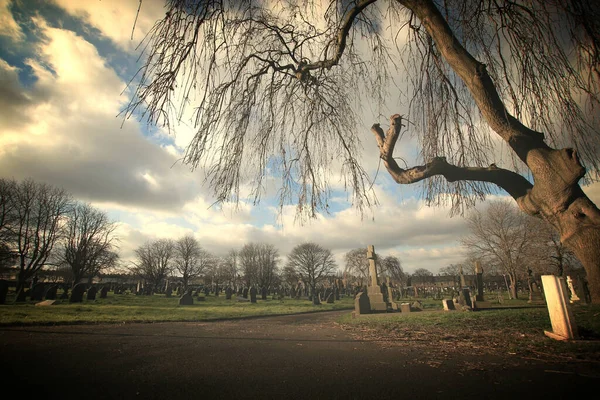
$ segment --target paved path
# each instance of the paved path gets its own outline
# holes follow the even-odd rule
[[[4,394],[8,388],[21,390],[19,397],[53,399],[256,399],[473,399],[498,399],[531,398],[554,399],[573,398],[590,390],[596,393],[600,380],[600,373],[582,373],[570,365],[544,363],[539,361],[468,354],[464,350],[435,357],[409,345],[387,347],[383,342],[359,340],[334,322],[341,312],[334,312],[218,322],[56,326],[52,327],[0,327],[0,360]]]

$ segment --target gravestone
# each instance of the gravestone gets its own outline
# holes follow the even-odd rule
[[[338,286],[335,286],[334,290],[335,300],[340,300],[340,291]]]
[[[541,277],[552,327],[552,332],[545,331],[546,336],[559,340],[566,340],[578,338],[577,328],[570,305],[567,287],[563,278],[552,275],[544,275]]]
[[[104,299],[107,298],[108,288],[107,286],[103,286],[100,292],[100,298]]]
[[[69,300],[70,303],[79,303],[83,302],[83,296],[86,290],[86,285],[83,283],[78,283],[78,284],[74,286]]]
[[[168,286],[165,292],[165,294],[167,298],[171,298],[172,296],[172,289],[169,285],[169,288]]]
[[[398,308],[398,304],[393,301],[393,292],[391,286],[390,279],[391,278],[387,277],[387,285],[388,299],[388,303],[390,306],[392,310],[396,311],[400,308]]]
[[[248,298],[248,288],[244,288],[242,293],[242,297],[246,299]]]
[[[233,292],[231,288],[229,287],[228,286],[225,290],[226,298],[227,300],[231,300]]]
[[[94,301],[96,300],[97,291],[98,291],[97,287],[93,286],[89,288],[87,292],[87,300]]]
[[[236,299],[239,302],[249,302],[250,300],[251,299],[245,298],[242,296],[237,296]]]
[[[44,301],[36,303],[35,306],[48,306],[52,305],[57,301],[55,300],[44,300]]]
[[[485,301],[484,297],[483,288],[483,269],[482,269],[479,261],[477,261],[475,265],[476,279],[477,290],[477,294],[475,298],[477,302],[481,302]]]
[[[57,292],[58,286],[56,285],[52,285],[48,287],[45,292],[44,297],[45,300],[55,300],[57,296]]]
[[[570,292],[570,302],[572,303],[576,301],[580,301],[581,300],[577,294],[571,276],[567,276],[567,280],[568,288]]]
[[[263,300],[267,300],[267,288],[265,287],[264,286],[261,290],[261,299]]]
[[[38,301],[42,301],[43,299],[45,289],[45,285],[42,283],[38,283],[34,285],[31,291],[31,300]]]
[[[63,288],[63,292],[60,297],[61,300],[64,300],[69,299],[69,288],[65,286]]]
[[[374,247],[373,245],[369,245],[367,249],[367,259],[369,260],[369,264],[370,284],[367,288],[367,295],[369,296],[369,300],[371,308],[371,311],[387,311],[387,306],[383,299],[380,286],[378,285],[377,278],[377,272],[376,268],[375,257],[376,257]]]
[[[179,299],[179,305],[193,305],[193,299],[192,292],[193,291],[189,290]]]
[[[335,299],[335,296],[332,290],[329,294],[326,298],[326,303],[331,304],[333,304]]]
[[[249,292],[250,292],[250,299],[251,303],[256,303],[257,301],[257,289],[254,287],[252,287]]]
[[[463,287],[460,292],[459,302],[462,306],[466,306],[470,308],[474,307],[471,301],[471,296],[470,289],[465,287]]]
[[[207,286],[206,288],[205,286],[204,291],[205,296],[209,296],[210,292],[210,290]]]
[[[421,302],[417,300],[412,303],[410,307],[411,309],[411,311],[421,311],[423,310],[423,306]]]
[[[400,311],[403,313],[407,313],[411,312],[411,308],[410,303],[401,303],[400,306]]]
[[[0,304],[5,304],[8,291],[8,281],[7,281],[3,279],[1,280],[0,281]]]
[[[529,269],[528,272],[528,285],[530,290],[529,293],[529,298],[528,303],[533,303],[544,302],[544,299],[538,286],[536,282],[531,269]]]
[[[443,307],[445,311],[449,311],[456,310],[456,309],[454,305],[454,301],[451,299],[443,299],[442,301]]]
[[[368,297],[367,293],[363,292],[360,292],[356,295],[355,300],[355,314],[358,315],[363,314],[367,314],[371,313],[371,309],[369,297]]]

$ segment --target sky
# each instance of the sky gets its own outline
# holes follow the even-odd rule
[[[136,21],[139,2],[134,0],[92,0],[16,1],[0,0],[0,177],[19,179],[29,178],[62,187],[78,199],[105,211],[118,225],[119,248],[124,265],[130,265],[136,248],[149,240],[180,237],[191,232],[205,249],[219,256],[250,242],[271,243],[278,249],[283,261],[294,246],[311,240],[331,250],[342,269],[344,253],[354,248],[374,245],[377,254],[398,256],[406,273],[423,267],[436,274],[443,267],[461,262],[466,256],[459,239],[467,233],[465,221],[459,216],[450,217],[447,207],[429,208],[420,197],[421,185],[395,185],[383,167],[377,172],[378,149],[369,130],[374,121],[365,121],[362,158],[366,169],[375,180],[374,188],[379,204],[362,215],[348,203],[349,194],[341,191],[332,198],[333,206],[329,214],[321,214],[314,220],[301,223],[295,220],[295,208],[292,203],[279,210],[272,188],[258,205],[243,200],[238,204],[216,204],[209,188],[202,184],[202,171],[194,171],[178,162],[193,134],[192,126],[184,121],[170,134],[159,128],[150,128],[134,118],[124,119],[121,112],[129,101],[127,84],[140,66],[138,44],[156,20],[165,14],[161,0],[145,0]],[[597,205],[600,198],[600,186],[583,188]],[[417,152],[405,145],[407,154]],[[500,193],[493,198],[505,197]]]

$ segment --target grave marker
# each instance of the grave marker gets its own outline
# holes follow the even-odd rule
[[[369,296],[369,300],[371,308],[371,311],[387,311],[387,306],[383,299],[382,293],[377,281],[377,272],[376,268],[375,257],[376,257],[374,247],[373,245],[369,245],[367,249],[367,258],[369,261],[369,265],[370,283],[367,289],[367,295]]]
[[[83,283],[77,283],[73,288],[69,301],[71,303],[79,303],[83,302],[83,294],[85,293],[86,289],[86,285]]]
[[[96,300],[97,291],[98,291],[97,287],[93,286],[89,288],[87,292],[87,300],[94,301]]]
[[[362,314],[369,314],[371,311],[370,301],[368,295],[364,292],[360,292],[356,295],[355,300],[355,314],[359,315]]]
[[[193,291],[189,290],[179,299],[179,305],[193,305],[193,299],[192,292]]]
[[[566,340],[578,338],[577,329],[569,303],[567,287],[563,278],[552,275],[542,275],[542,283],[546,297],[546,301],[552,325],[552,332],[545,331],[545,335],[558,340]]]

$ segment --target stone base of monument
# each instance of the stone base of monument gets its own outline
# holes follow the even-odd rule
[[[367,294],[369,299],[371,311],[373,312],[382,311],[384,312],[387,311],[387,305],[383,299],[383,294],[382,294],[379,286],[368,286],[367,289]]]
[[[492,304],[490,302],[484,301],[477,301],[477,300],[473,302],[473,309],[476,310],[486,309],[491,308]]]
[[[410,303],[401,303],[400,305],[400,309],[402,313],[412,312],[411,311]]]

